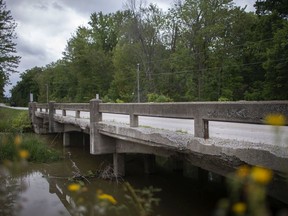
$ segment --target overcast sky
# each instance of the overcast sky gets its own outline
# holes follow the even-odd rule
[[[108,13],[123,9],[125,0],[41,0],[6,0],[7,9],[11,11],[13,17],[17,24],[16,32],[18,37],[16,41],[17,45],[17,52],[21,57],[21,61],[18,70],[21,73],[36,66],[42,67],[61,58],[66,45],[67,41],[80,25],[87,25],[91,14],[94,12],[99,12]],[[147,0],[148,3],[153,2],[165,10],[171,6],[174,0]],[[254,0],[234,0],[235,4],[243,7],[247,4],[247,10],[251,11],[253,8]],[[19,80],[19,74],[11,74],[10,81],[12,82],[12,86],[6,86],[6,95],[10,95],[9,91],[14,84]]]

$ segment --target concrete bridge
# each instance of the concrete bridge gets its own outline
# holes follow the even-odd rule
[[[207,170],[212,171],[221,175],[225,175],[242,164],[259,165],[281,172],[287,171],[288,165],[288,139],[283,139],[278,143],[269,143],[245,140],[209,136],[209,123],[224,122],[245,123],[244,127],[255,126],[251,129],[252,135],[255,128],[262,131],[261,124],[264,124],[264,119],[268,114],[275,113],[288,117],[288,101],[252,102],[208,102],[186,103],[137,103],[121,104],[103,103],[95,98],[86,104],[73,104],[49,102],[48,104],[29,103],[29,111],[35,132],[40,134],[53,133],[63,133],[63,145],[68,146],[74,140],[70,139],[71,132],[81,132],[90,135],[90,153],[95,155],[102,154],[113,154],[115,175],[125,175],[125,153],[140,153],[145,155],[145,171],[153,172],[155,155],[178,158],[182,167],[184,161]],[[165,129],[143,126],[139,126],[139,117],[159,117],[164,120],[168,118],[191,120],[191,128],[194,128],[194,132],[163,130]],[[129,116],[129,123],[125,124],[114,121],[105,121],[102,116],[108,113],[125,115]],[[287,126],[280,127],[286,137],[288,131]],[[244,131],[242,135],[245,139],[246,135]],[[265,132],[258,136],[265,136]],[[242,133],[240,128],[238,133]],[[275,142],[280,140],[275,138]]]

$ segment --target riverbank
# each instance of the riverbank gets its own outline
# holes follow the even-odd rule
[[[35,162],[40,163],[47,162],[56,161],[60,159],[60,154],[53,149],[49,148],[46,144],[46,140],[39,136],[35,134],[27,133],[32,131],[31,124],[28,114],[28,111],[11,109],[7,107],[0,107],[0,120],[1,118],[0,127],[0,163],[3,163],[5,161],[16,162],[23,159],[31,162]]]

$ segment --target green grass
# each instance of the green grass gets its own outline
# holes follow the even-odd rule
[[[22,110],[18,110],[7,108],[0,107],[0,162],[3,162],[5,160],[15,161],[20,160],[19,153],[23,150],[27,150],[30,156],[26,160],[39,163],[56,161],[60,159],[60,153],[50,148],[46,145],[47,141],[39,136],[35,134],[22,133],[31,130],[31,124],[28,111]]]
[[[19,153],[22,150],[27,150],[30,155],[27,160],[31,162],[42,163],[51,162],[56,161],[60,159],[60,153],[53,149],[49,148],[46,144],[47,141],[35,134],[26,134],[22,135],[9,133],[11,134],[0,134],[0,162],[3,162],[5,160],[15,161],[20,160]]]
[[[0,107],[0,120],[1,118],[0,125],[0,132],[23,132],[31,130],[31,123],[30,123],[28,111],[22,110],[18,110],[7,108]]]

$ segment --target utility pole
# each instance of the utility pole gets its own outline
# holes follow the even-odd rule
[[[140,82],[139,77],[140,69],[140,65],[138,62],[137,67],[137,91],[138,103],[140,103]]]
[[[49,102],[49,88],[48,84],[44,84],[46,85],[46,99],[48,105]]]

